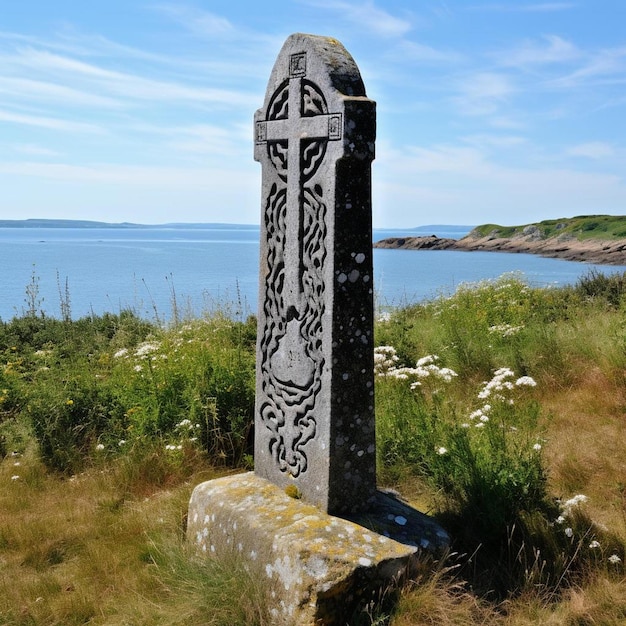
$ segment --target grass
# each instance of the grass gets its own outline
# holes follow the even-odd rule
[[[376,324],[378,483],[394,488],[415,505],[435,516],[454,538],[451,552],[436,562],[425,558],[394,604],[371,607],[358,623],[403,626],[410,624],[621,624],[626,620],[626,438],[624,416],[626,401],[626,279],[591,273],[570,289],[533,289],[516,275],[460,288],[455,294],[398,310]],[[254,377],[254,320],[234,320],[218,313],[201,319],[179,320],[168,327],[142,321],[130,312],[78,320],[48,318],[37,311],[34,299],[32,310],[0,327],[0,623],[9,625],[100,624],[269,624],[270,590],[247,574],[242,562],[196,561],[184,540],[187,504],[192,488],[200,481],[249,467]]]
[[[592,215],[594,216],[580,216],[572,218],[555,219],[542,221],[537,223],[518,226],[503,226],[495,224],[486,224],[476,227],[472,232],[477,235],[483,237],[490,235],[506,238],[524,234],[524,230],[532,227],[540,234],[542,239],[553,237],[571,237],[579,240],[590,239],[615,240],[626,238],[626,218],[622,216]]]

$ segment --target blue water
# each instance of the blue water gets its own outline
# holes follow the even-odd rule
[[[61,303],[66,300],[66,283],[72,317],[131,309],[143,317],[165,321],[172,318],[174,302],[180,315],[199,315],[218,306],[227,307],[232,314],[256,312],[258,284],[259,228],[254,226],[207,225],[202,227],[106,228],[0,228],[0,318],[5,321],[24,313],[31,304],[25,290],[35,276],[38,288],[36,308],[54,317],[61,317]],[[376,301],[379,307],[401,305],[451,293],[459,284],[497,277],[506,272],[521,272],[530,284],[541,286],[571,284],[593,267],[606,273],[626,271],[626,267],[589,265],[530,255],[481,252],[390,250],[374,249],[374,269]],[[375,230],[374,238],[428,234],[457,238],[468,232],[462,228],[448,227],[430,227],[416,230]]]

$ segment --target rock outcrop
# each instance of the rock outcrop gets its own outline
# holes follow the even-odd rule
[[[500,252],[537,254],[542,256],[597,264],[626,265],[626,239],[614,240],[589,239],[579,240],[570,236],[561,236],[542,238],[537,229],[527,227],[521,234],[510,237],[499,237],[495,232],[482,237],[475,230],[459,240],[435,237],[435,235],[427,236],[384,239],[374,244],[374,248],[389,248],[418,250],[422,249],[435,250],[487,251]]]

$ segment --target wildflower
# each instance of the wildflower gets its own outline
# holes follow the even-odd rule
[[[386,376],[390,370],[394,369],[396,364],[399,359],[395,349],[391,346],[379,346],[374,349],[374,371],[376,376]]]
[[[567,537],[570,538],[573,536],[573,532],[572,528],[568,527],[564,529],[564,532]]]
[[[489,417],[488,416],[483,414],[483,415],[480,416],[480,422],[487,423],[489,421]]]
[[[485,424],[482,421],[477,423],[475,425],[476,428],[483,428]]]
[[[139,346],[135,352],[135,356],[143,358],[150,354],[150,353],[158,350],[161,345],[157,343],[153,343],[145,342]]]
[[[439,358],[435,355],[428,355],[426,356],[421,358],[417,361],[416,365],[418,368],[421,367],[428,365],[434,364],[438,359]]]
[[[600,544],[597,540],[593,540],[589,545],[590,550],[591,549],[595,549],[600,548]]]
[[[519,378],[518,378],[515,383],[516,386],[526,386],[535,387],[537,384],[535,380],[532,377],[528,376],[523,376]]]
[[[66,400],[66,405],[68,406],[72,406],[74,403],[75,402],[71,399],[67,399],[69,400]]]
[[[133,369],[134,369],[135,372],[139,372],[143,369],[141,365],[137,364],[139,365],[135,365]]]
[[[169,451],[176,450],[176,446],[172,444],[167,444],[165,447],[165,449]]]
[[[119,441],[118,446],[122,447],[126,442],[127,441],[123,439]]]
[[[187,427],[191,429],[193,426],[190,420],[188,419],[184,419],[176,425],[176,428],[182,428]]]
[[[100,451],[104,450],[105,447],[104,444],[100,443],[95,446],[96,451]]]
[[[570,513],[572,508],[576,507],[582,503],[587,502],[588,498],[585,494],[578,494],[573,497],[560,505],[564,515],[568,515]]]
[[[608,556],[608,561],[612,564],[617,564],[621,563],[621,558],[616,554],[612,554],[609,558]]]
[[[18,475],[13,475],[11,478],[12,482],[13,481],[19,480],[20,476]]]
[[[125,356],[128,354],[128,350],[127,348],[123,348],[114,353],[114,358],[120,358]]]
[[[442,446],[437,449],[437,454],[440,455],[444,455],[447,453],[447,449],[444,447]]]
[[[540,451],[542,448],[541,444],[537,443],[536,442],[533,446],[533,450],[538,451]]]
[[[555,523],[559,524],[563,524],[565,522],[565,518],[561,515],[560,515],[556,518]]]

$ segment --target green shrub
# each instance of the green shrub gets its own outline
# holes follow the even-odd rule
[[[111,416],[117,408],[115,398],[110,394],[108,389],[100,385],[88,375],[77,375],[63,383],[56,383],[51,380],[35,387],[31,393],[27,407],[27,413],[31,421],[34,435],[37,441],[41,457],[48,467],[64,473],[75,472],[82,468],[91,455],[100,436],[107,431]]]

